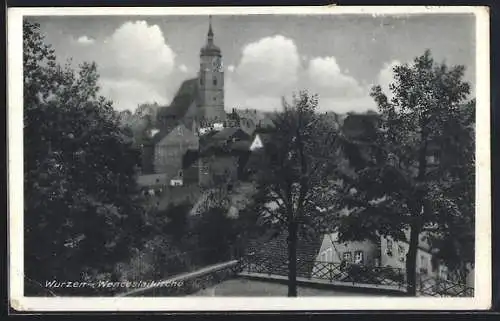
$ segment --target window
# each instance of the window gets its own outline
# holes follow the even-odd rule
[[[217,78],[214,77],[213,80],[213,85],[216,86],[217,84]]]
[[[178,173],[178,175],[181,179],[183,176],[183,172],[181,169]]]
[[[363,264],[363,252],[361,251],[356,251],[355,253],[355,257],[354,259],[356,264]]]
[[[392,256],[393,248],[393,244],[392,240],[387,239],[387,246],[386,253],[388,256]]]
[[[343,260],[348,262],[352,262],[352,257],[351,252],[344,252],[343,255]]]
[[[200,77],[200,85],[203,85],[204,83],[203,79],[204,78]]]

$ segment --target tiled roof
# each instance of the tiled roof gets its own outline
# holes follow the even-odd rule
[[[252,139],[247,134],[237,127],[229,127],[222,130],[218,132],[211,134],[206,134],[200,138],[200,148],[204,153],[212,150],[221,149],[224,151],[229,151],[233,149],[233,145],[237,142],[231,142],[232,138],[238,138],[242,141],[246,141]],[[238,151],[244,143],[238,145]]]
[[[249,253],[253,252],[253,255],[258,258],[264,258],[272,260],[275,264],[286,264],[288,257],[287,232],[284,231],[278,234],[269,233],[257,239],[251,240],[247,251]],[[312,271],[313,263],[320,249],[323,237],[323,235],[316,235],[308,238],[300,236],[300,233],[297,242],[297,263],[297,273],[298,275],[307,277]]]
[[[162,127],[160,131],[153,136],[150,140],[151,143],[155,145],[157,144],[173,130],[179,126],[183,125],[180,123],[174,123],[176,124],[171,124],[168,126],[166,126]]]
[[[213,135],[212,138],[214,140],[225,140],[229,139],[240,130],[242,130],[236,127],[231,127],[229,128],[225,128],[218,132]]]
[[[182,123],[184,117],[188,112],[191,105],[196,99],[198,92],[198,82],[197,78],[194,78],[184,81],[181,85],[170,105],[171,106],[159,108],[157,115],[160,125],[160,132],[155,135],[152,142],[155,144],[165,137],[168,133]],[[165,123],[160,120],[171,117],[175,120],[170,123]]]
[[[196,97],[198,90],[198,78],[195,78],[184,81],[179,88],[170,106],[160,108],[158,113],[158,117],[170,115],[174,115],[180,118],[184,116],[192,102]]]
[[[246,140],[240,140],[242,141],[237,141],[231,144],[231,148],[232,150],[243,151],[249,151],[252,141]]]

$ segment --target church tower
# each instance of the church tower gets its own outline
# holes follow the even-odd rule
[[[201,123],[207,123],[211,124],[226,121],[226,114],[224,110],[224,74],[221,51],[214,43],[214,34],[212,29],[211,16],[209,18],[209,28],[207,36],[207,41],[205,45],[200,51],[200,67],[198,79],[199,90],[198,105],[198,118]]]

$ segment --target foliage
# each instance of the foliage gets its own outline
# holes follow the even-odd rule
[[[227,260],[229,260],[232,254],[232,244],[234,244],[238,234],[235,228],[234,219],[227,217],[227,209],[222,207],[211,207],[204,213],[194,220],[191,232],[189,237],[196,240],[198,249],[207,249],[199,254],[199,259],[205,264],[211,264]]]
[[[69,64],[62,66],[57,63],[55,53],[50,45],[45,44],[38,25],[25,21],[23,26],[24,46],[24,117],[25,257],[26,277],[37,280],[77,280],[83,275],[111,273],[116,262],[128,256],[129,249],[140,240],[143,222],[141,200],[135,182],[135,172],[139,156],[131,147],[131,139],[120,129],[118,120],[110,102],[98,95],[98,75],[95,63],[83,63],[76,72]]]
[[[129,136],[133,138],[133,146],[138,149],[140,149],[142,144],[146,143],[150,138],[150,130],[156,127],[159,125],[156,118],[160,106],[156,103],[152,104],[145,104],[139,105],[133,113],[128,110],[122,111],[118,113],[121,126],[127,131]]]
[[[421,56],[416,58],[412,65],[404,64],[394,67],[394,82],[389,86],[393,96],[390,100],[379,86],[374,87],[371,94],[379,108],[379,129],[375,138],[371,141],[357,142],[358,151],[355,164],[356,174],[352,176],[345,176],[343,203],[351,209],[352,213],[342,220],[340,237],[346,240],[374,238],[382,235],[409,242],[409,249],[406,260],[408,291],[411,295],[415,294],[416,255],[420,234],[424,234],[441,241],[442,255],[450,263],[460,258],[449,254],[453,246],[444,244],[452,240],[459,251],[469,252],[459,260],[473,258],[473,242],[474,208],[474,163],[473,118],[470,110],[475,101],[466,101],[470,91],[469,84],[463,81],[464,67],[434,63],[429,50]],[[460,239],[459,234],[470,236],[464,243]]]
[[[121,263],[117,264],[116,271],[119,279],[128,281],[133,280],[139,281],[142,280],[162,280],[177,274],[192,270],[193,268],[193,262],[192,253],[188,251],[184,251],[168,234],[157,234],[149,238],[145,242],[140,248],[136,248],[131,251],[131,258],[125,263]]]
[[[178,243],[182,241],[186,234],[189,230],[189,223],[188,218],[189,212],[193,205],[188,202],[184,202],[177,205],[172,204],[167,207],[167,209],[154,214],[160,222],[156,222],[155,225],[158,229],[157,233],[162,234],[166,234],[172,237],[172,241]]]

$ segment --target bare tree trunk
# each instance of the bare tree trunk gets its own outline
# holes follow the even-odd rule
[[[296,256],[297,248],[297,223],[293,221],[289,223],[288,230],[288,274],[288,297],[297,297],[297,279],[296,281],[297,273],[296,269],[297,267],[297,260]]]
[[[417,271],[416,265],[418,249],[419,237],[420,232],[418,228],[417,228],[414,223],[411,227],[409,245],[406,262],[407,287],[407,294],[410,296],[416,296],[416,291]]]

